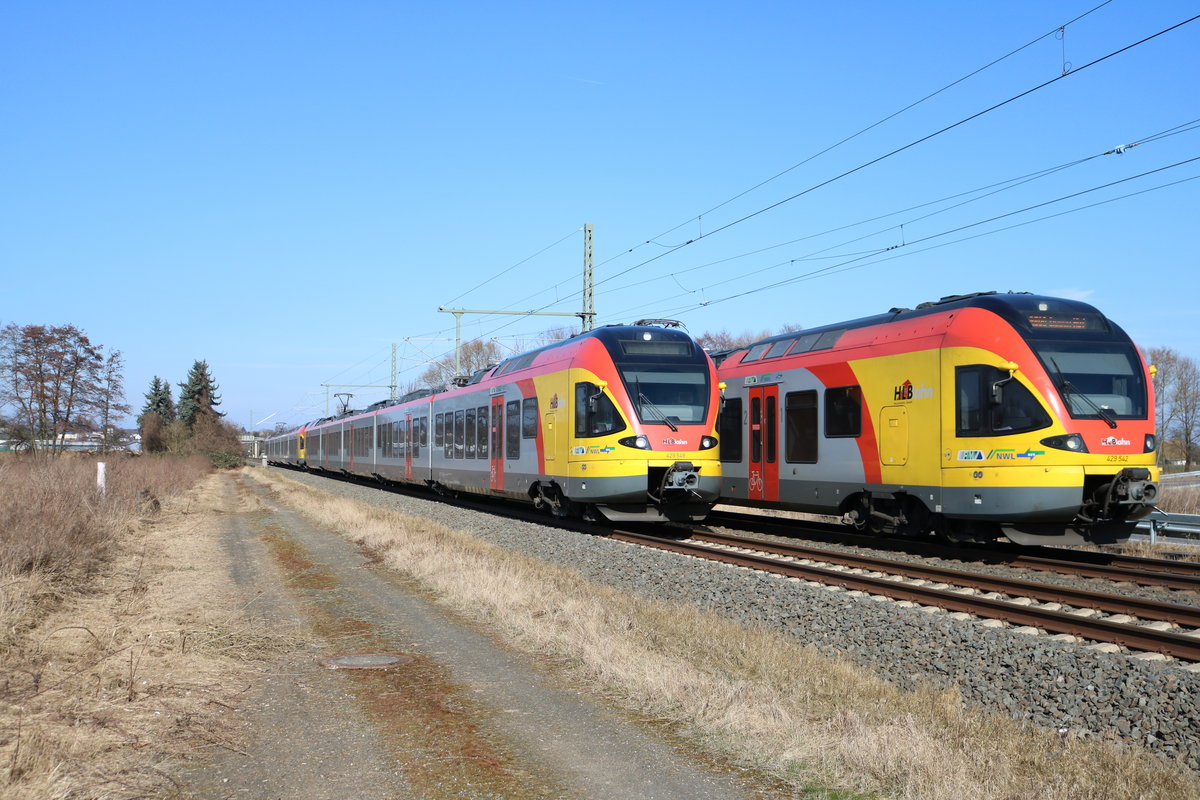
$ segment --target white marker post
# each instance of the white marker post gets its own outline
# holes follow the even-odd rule
[[[97,462],[97,487],[99,495],[103,498],[106,497],[106,462]]]

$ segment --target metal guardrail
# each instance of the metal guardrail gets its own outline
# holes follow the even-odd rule
[[[1200,538],[1200,515],[1180,514],[1170,514],[1159,511],[1154,511],[1150,515],[1138,522],[1137,529],[1141,532],[1148,533],[1152,544],[1156,542],[1158,534],[1170,534],[1188,538]]]

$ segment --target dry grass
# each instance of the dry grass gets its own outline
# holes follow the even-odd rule
[[[1189,514],[1200,514],[1200,489],[1194,488],[1174,488],[1168,485],[1162,485],[1158,505],[1162,510],[1168,513]]]
[[[247,685],[228,682],[245,673],[245,660],[277,653],[276,641],[247,626],[239,609],[220,605],[234,594],[213,569],[199,570],[196,564],[219,563],[219,548],[188,512],[194,503],[220,503],[212,478],[191,494],[182,494],[208,471],[206,460],[146,459],[110,461],[107,498],[95,493],[95,466],[93,460],[5,461],[0,469],[0,490],[4,493],[2,558],[7,570],[0,581],[0,794],[8,800],[179,796],[166,764],[175,758],[215,747],[233,747],[224,714]],[[158,512],[137,490],[149,487],[162,508]],[[207,609],[216,604],[217,618]]]
[[[928,690],[904,693],[860,668],[766,630],[748,629],[693,609],[634,597],[583,580],[578,574],[495,548],[467,535],[412,517],[362,506],[260,471],[253,476],[269,482],[285,503],[376,551],[391,568],[415,576],[453,607],[499,631],[517,648],[553,656],[579,681],[631,711],[665,723],[710,754],[760,770],[801,790],[823,787],[878,796],[929,800],[967,798],[1172,798],[1200,796],[1198,776],[1145,752],[1027,729],[1007,719],[964,711],[955,693]]]

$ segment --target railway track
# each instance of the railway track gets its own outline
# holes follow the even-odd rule
[[[914,540],[897,540],[857,533],[838,525],[780,520],[753,514],[729,512],[713,512],[706,524],[791,538],[807,535],[830,538],[843,543],[870,547],[877,550],[895,550],[925,557],[935,557],[957,561],[972,560],[989,564],[1095,578],[1112,581],[1200,592],[1200,563],[1163,559],[1143,558],[1118,554],[1048,547],[1029,548],[1001,543],[989,546],[974,545],[965,547]]]
[[[603,535],[617,540],[742,567],[990,619],[1090,641],[1120,645],[1133,650],[1156,653],[1191,662],[1200,662],[1200,608],[1073,589],[864,556],[851,555],[734,536],[697,531],[691,540],[679,540],[638,532],[613,530]]]

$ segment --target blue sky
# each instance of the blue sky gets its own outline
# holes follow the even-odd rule
[[[129,401],[138,409],[153,375],[179,383],[195,359],[207,359],[232,422],[297,423],[325,413],[325,384],[388,384],[392,342],[397,343],[402,387],[452,346],[453,318],[436,308],[579,310],[584,223],[593,223],[599,324],[662,316],[680,318],[693,333],[813,327],[967,291],[1020,290],[1086,299],[1120,323],[1142,347],[1167,346],[1200,360],[1197,287],[1200,162],[1200,125],[1200,19],[1093,65],[1088,64],[1199,14],[1200,3],[1120,0],[1074,2],[783,3],[356,2],[160,3],[9,2],[0,7],[0,260],[5,286],[0,322],[76,324],[102,345],[124,351]],[[503,349],[570,318],[466,316],[464,336],[496,337]],[[1056,78],[1061,79],[925,141],[919,140]],[[386,389],[353,389],[357,406],[386,396]],[[1015,186],[1001,182],[1073,165]]]

